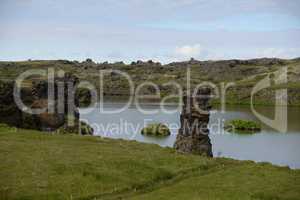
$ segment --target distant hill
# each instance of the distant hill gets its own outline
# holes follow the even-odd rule
[[[5,81],[13,80],[21,73],[28,69],[40,69],[52,67],[76,74],[82,80],[90,81],[96,88],[100,88],[99,77],[99,70],[108,69],[113,69],[128,73],[136,86],[146,81],[150,81],[158,85],[162,95],[165,96],[176,93],[176,88],[163,85],[170,81],[174,81],[186,89],[186,80],[187,68],[191,69],[191,86],[194,87],[204,81],[208,81],[216,84],[233,82],[237,85],[227,90],[227,103],[236,104],[249,104],[249,99],[252,88],[259,81],[267,76],[274,78],[280,75],[276,72],[286,66],[288,70],[288,83],[281,85],[273,85],[270,89],[260,92],[255,99],[255,104],[260,104],[269,105],[274,103],[274,90],[280,88],[288,88],[289,94],[289,105],[300,105],[300,58],[293,59],[263,58],[258,59],[242,60],[235,59],[231,60],[207,61],[200,61],[193,59],[182,62],[175,62],[163,65],[161,63],[150,61],[137,61],[130,64],[125,64],[122,62],[110,63],[106,62],[102,63],[96,63],[89,59],[83,62],[63,60],[32,60],[17,62],[0,62],[0,80]],[[105,76],[104,86],[103,87],[105,96],[129,96],[129,88],[128,83],[125,78],[116,73],[112,72]],[[143,87],[142,94],[154,94],[155,91],[153,87]],[[81,91],[81,98],[85,102],[86,91]]]

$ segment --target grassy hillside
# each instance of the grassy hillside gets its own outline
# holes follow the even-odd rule
[[[138,143],[133,141],[114,140],[97,137],[65,135],[54,135],[28,130],[17,130],[6,127],[0,127],[0,199],[18,200],[33,199],[41,200],[46,199],[148,199],[226,199],[230,200],[253,199],[280,199],[293,200],[300,199],[300,171],[286,168],[273,166],[265,163],[258,164],[248,161],[237,161],[229,159],[209,159],[198,156],[177,154],[173,149],[160,147],[156,145]]]
[[[213,82],[219,86],[223,83],[233,82],[237,85],[227,90],[227,103],[232,104],[249,104],[251,91],[254,85],[259,81],[267,76],[274,77],[278,76],[277,70],[285,66],[288,68],[288,83],[280,86],[276,85],[256,95],[255,103],[264,105],[273,104],[275,99],[274,92],[279,87],[289,88],[289,105],[300,105],[300,59],[285,60],[281,59],[265,59],[239,60],[203,61],[190,60],[192,61],[172,63],[164,65],[150,61],[146,62],[138,61],[129,65],[122,63],[95,63],[90,60],[83,62],[61,60],[45,61],[0,62],[0,80],[13,80],[22,72],[28,69],[45,69],[52,67],[58,70],[59,69],[76,74],[80,79],[91,82],[96,88],[100,89],[99,74],[99,70],[108,69],[113,69],[120,70],[129,74],[136,86],[146,81],[150,81],[158,85],[162,96],[178,93],[177,88],[163,85],[171,80],[177,83],[184,89],[186,88],[186,76],[187,68],[191,68],[191,85],[192,87],[205,81]],[[129,88],[127,80],[116,73],[109,73],[105,76],[103,88],[104,95],[109,96],[129,96]],[[143,87],[141,94],[154,94],[155,90],[151,87]],[[30,86],[30,82],[26,82],[23,86]],[[83,91],[82,96],[86,95]],[[86,100],[83,96],[82,101]]]

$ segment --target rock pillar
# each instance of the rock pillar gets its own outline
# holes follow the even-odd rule
[[[178,133],[174,147],[178,152],[189,153],[204,155],[209,157],[213,157],[212,151],[212,147],[209,136],[209,131],[208,127],[209,119],[209,111],[211,107],[209,103],[211,91],[209,88],[203,88],[199,89],[196,95],[187,94],[187,92],[183,97],[183,105],[182,112],[180,116],[181,126]]]

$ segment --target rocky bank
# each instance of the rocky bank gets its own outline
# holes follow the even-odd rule
[[[16,83],[15,81],[7,81],[9,82],[0,81],[0,122],[13,126],[22,128],[35,129],[45,131],[58,131],[62,133],[88,134],[93,135],[93,129],[79,120],[79,113],[77,107],[78,103],[75,97],[75,87],[78,82],[78,78],[75,75],[67,74],[62,77],[55,77],[53,83],[50,83],[46,80],[33,80],[28,86],[20,86],[20,93],[21,99],[25,106],[20,109],[17,105],[14,96],[14,87]],[[45,109],[44,111],[38,114],[32,114],[25,112],[26,107],[33,109]],[[49,86],[53,87],[53,98],[49,98],[48,92]],[[48,111],[53,110],[53,113]]]

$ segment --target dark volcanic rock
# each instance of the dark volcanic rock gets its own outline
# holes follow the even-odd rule
[[[212,151],[212,146],[208,135],[209,131],[207,127],[209,120],[209,111],[210,107],[209,102],[210,88],[204,88],[199,90],[197,96],[187,95],[189,94],[184,95],[183,100],[184,105],[182,111],[180,118],[181,124],[176,140],[174,147],[177,151],[185,153],[190,153],[204,155],[211,157],[213,156]]]
[[[21,98],[23,102],[28,108],[35,109],[45,109],[44,112],[37,114],[32,114],[24,112],[24,108],[20,108],[16,105],[13,94],[15,82],[0,82],[0,122],[22,128],[34,129],[46,131],[53,131],[61,127],[66,127],[73,130],[73,134],[77,131],[78,134],[81,126],[79,119],[79,113],[77,108],[78,102],[75,97],[75,86],[78,82],[78,78],[67,73],[64,77],[55,77],[52,84],[44,80],[36,82],[32,82],[32,86],[23,88],[21,90]],[[48,93],[48,88],[51,84],[53,87],[53,99],[49,98]],[[86,134],[92,134],[92,130],[90,127],[89,131],[83,132]],[[72,123],[68,123],[70,116],[74,119]],[[50,112],[51,109],[54,112]]]
[[[19,124],[22,120],[22,111],[18,109],[17,105],[13,103],[14,101],[13,93],[14,87],[14,82],[4,82],[0,80],[0,122],[2,122],[15,126],[19,125]]]

